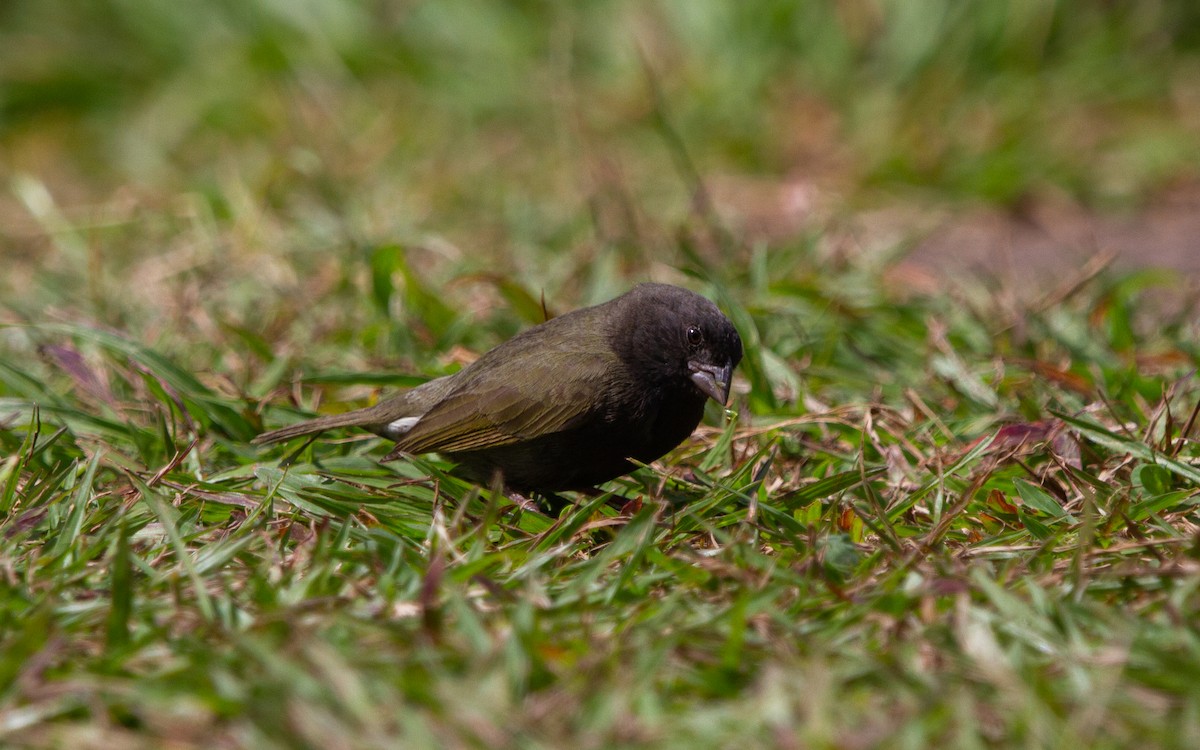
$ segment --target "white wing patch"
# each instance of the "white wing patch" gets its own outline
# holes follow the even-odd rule
[[[389,438],[394,440],[398,440],[414,426],[422,418],[418,416],[411,416],[398,419],[391,422],[386,425],[383,430],[384,434]]]

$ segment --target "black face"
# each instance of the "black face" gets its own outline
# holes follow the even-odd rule
[[[742,357],[742,346],[740,337],[728,319],[714,307],[711,311],[702,309],[695,312],[696,319],[686,325],[685,335],[688,354],[686,364],[689,379],[697,389],[724,406],[728,401],[732,372]]]
[[[682,288],[658,284],[643,284],[617,300],[622,306],[622,322],[614,332],[614,347],[649,380],[670,381],[682,385],[687,384],[723,405],[728,401],[732,371],[742,357],[742,341],[733,325],[711,301]]]

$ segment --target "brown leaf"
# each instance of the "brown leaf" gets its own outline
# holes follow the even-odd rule
[[[1045,441],[1056,431],[1061,428],[1062,424],[1059,420],[1043,420],[1041,421],[1017,423],[1003,426],[998,430],[992,444],[991,449],[1014,449]]]
[[[620,515],[625,516],[633,516],[643,508],[643,501],[641,495],[634,498],[629,500],[623,504],[620,510]]]
[[[839,528],[843,531],[849,531],[852,527],[855,516],[854,512],[851,508],[847,508],[843,509],[839,517],[838,524]]]
[[[1067,389],[1086,396],[1092,395],[1095,389],[1086,378],[1043,362],[1034,361],[1030,363],[1031,369],[1037,374]]]
[[[992,489],[989,494],[988,500],[990,504],[994,505],[1004,512],[1016,514],[1019,508],[1008,501],[1004,493],[997,489]]]

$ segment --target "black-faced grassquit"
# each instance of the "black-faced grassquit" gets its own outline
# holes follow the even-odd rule
[[[684,288],[647,282],[604,304],[573,311],[526,330],[491,350],[459,372],[426,382],[369,408],[310,420],[259,435],[255,443],[272,443],[339,427],[358,426],[397,442],[385,461],[407,454],[438,452],[457,462],[460,474],[485,485],[499,477],[510,490],[526,494],[588,489],[633,470],[632,459],[645,463],[661,457],[689,436],[701,420],[707,398],[724,405],[728,400],[732,371],[742,357],[742,342],[735,328],[711,301]]]

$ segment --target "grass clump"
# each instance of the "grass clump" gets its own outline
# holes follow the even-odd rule
[[[985,199],[1013,207],[1038,190],[1061,190],[1098,205],[1129,202],[1190,177],[1195,44],[1184,3],[1031,6],[1002,13],[933,1],[919,19],[906,3],[766,4],[756,10],[694,3],[492,4],[463,1],[422,4],[96,4],[12,3],[2,11],[0,145],[7,159],[0,226],[0,745],[22,747],[723,747],[737,745],[795,747],[1193,747],[1200,741],[1197,637],[1197,322],[1183,282],[1158,274],[1082,269],[1042,295],[960,279],[919,295],[890,273],[901,246],[827,211],[784,233],[733,209],[717,189],[815,175],[853,206],[914,184],[944,203]],[[261,450],[248,442],[266,426],[356,405],[449,371],[543,316],[609,298],[645,278],[684,284],[720,302],[747,342],[730,414],[717,413],[678,451],[552,516],[521,509],[499,493],[458,480],[438,456],[380,464],[388,445],[348,433]]]
[[[611,484],[628,502],[618,511],[601,495],[550,517],[521,510],[503,496],[456,480],[438,458],[383,466],[379,440],[333,440],[256,452],[244,439],[281,413],[262,399],[208,385],[168,358],[110,332],[82,326],[22,325],[5,329],[10,337],[42,340],[35,376],[4,366],[4,454],[6,732],[28,745],[55,744],[86,736],[223,744],[370,746],[400,737],[424,744],[561,744],[651,746],[735,741],[824,743],[1037,742],[1116,746],[1193,736],[1194,660],[1196,483],[1194,347],[1171,325],[1125,349],[1106,318],[1133,313],[1116,306],[1124,280],[1099,280],[1046,312],[1022,311],[1024,336],[965,305],[938,299],[898,300],[878,286],[852,310],[837,299],[839,289],[872,287],[870,280],[849,270],[752,290],[733,273],[722,288],[732,313],[754,340],[734,414],[662,463]],[[297,392],[352,397],[356,386],[317,374]],[[793,369],[792,345],[807,352],[805,366]],[[288,370],[276,370],[279,388],[290,391]],[[1087,337],[1087,358],[1068,345]]]

